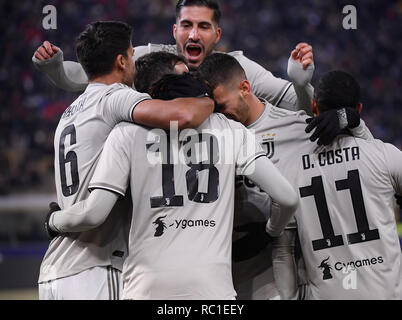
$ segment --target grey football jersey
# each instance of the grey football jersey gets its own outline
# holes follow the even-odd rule
[[[275,77],[272,73],[253,61],[247,58],[243,53],[243,51],[232,51],[234,52],[227,53],[235,58],[240,64],[245,71],[247,78],[251,84],[252,91],[257,96],[265,99],[274,105],[278,105],[280,103],[281,107],[291,110],[296,110],[297,106],[297,97],[292,86],[292,83],[283,79]],[[152,52],[165,51],[172,53],[177,54],[177,45],[154,44],[150,43],[146,46],[136,46],[133,58],[135,60],[144,55]]]
[[[368,141],[345,135],[338,137],[331,146],[317,150],[305,135],[305,141],[301,141],[293,150],[293,157],[281,160],[279,164],[285,168],[282,172],[298,190],[301,199],[299,209],[295,213],[301,246],[306,266],[310,292],[308,298],[313,299],[402,299],[402,255],[394,215],[394,193],[402,193],[402,152],[393,146],[377,140]]]
[[[267,193],[261,190],[244,176],[237,176],[236,181],[235,208],[233,242],[233,270],[234,284],[241,299],[269,299],[279,295],[274,284],[271,255],[272,248],[264,232],[264,228],[257,228],[258,224],[263,226],[270,216],[271,200]],[[308,116],[302,111],[296,113],[273,106],[264,100],[265,109],[258,119],[248,127],[255,132],[257,141],[261,144],[268,158],[280,169],[282,174],[285,169],[278,166],[282,158],[292,157],[295,146],[300,142],[301,137],[300,132],[304,132],[306,125],[305,120]],[[295,228],[294,218],[287,228]],[[249,248],[260,248],[254,251]]]
[[[129,242],[129,254],[124,264],[123,273],[124,288],[123,299],[233,299],[236,295],[233,286],[231,268],[231,244],[233,221],[235,173],[240,174],[260,156],[264,156],[264,152],[255,140],[255,136],[241,124],[228,119],[220,114],[212,114],[199,128],[180,132],[179,140],[172,134],[168,135],[162,130],[120,124],[111,133],[106,143],[95,173],[90,183],[90,188],[103,188],[124,195],[130,182],[133,202],[133,211]]]
[[[55,180],[58,202],[62,209],[68,208],[75,203],[88,197],[88,184],[92,176],[104,144],[110,132],[117,123],[123,121],[132,121],[132,113],[135,106],[140,102],[146,99],[151,99],[149,95],[137,92],[125,85],[121,84],[106,85],[99,83],[91,83],[87,88],[64,112],[57,127],[54,140],[55,156]],[[113,265],[117,270],[122,268],[122,259],[127,253],[125,234],[123,226],[128,224],[129,214],[129,204],[125,201],[119,201],[108,219],[101,227],[91,231],[80,233],[73,233],[57,237],[52,240],[41,265],[39,282],[47,281],[72,275],[95,266]],[[128,214],[121,214],[121,211]]]

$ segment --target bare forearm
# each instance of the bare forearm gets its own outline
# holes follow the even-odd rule
[[[196,128],[213,112],[214,106],[213,100],[209,98],[179,98],[177,99],[167,101],[163,100],[147,100],[138,104],[133,113],[133,118],[136,123],[156,128],[169,129],[171,121],[177,121],[179,129],[192,128]]]

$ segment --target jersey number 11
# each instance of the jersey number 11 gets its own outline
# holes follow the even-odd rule
[[[335,181],[337,191],[348,190],[350,191],[354,213],[358,231],[355,233],[347,234],[348,243],[352,244],[365,242],[380,239],[379,233],[378,229],[370,230],[364,203],[361,187],[360,179],[358,170],[348,171],[348,175],[347,179]],[[301,198],[313,196],[316,204],[319,219],[323,235],[323,238],[314,240],[312,242],[314,251],[345,245],[344,243],[342,235],[335,235],[330,217],[326,198],[324,190],[323,181],[321,176],[312,177],[312,184],[309,186],[303,187],[299,189]]]

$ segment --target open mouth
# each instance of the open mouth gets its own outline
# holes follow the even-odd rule
[[[201,45],[197,44],[188,44],[186,47],[185,52],[186,50],[186,57],[188,61],[195,61],[199,60],[203,50]]]

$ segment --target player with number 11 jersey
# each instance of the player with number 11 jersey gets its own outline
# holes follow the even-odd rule
[[[306,138],[293,146],[293,157],[281,158],[278,165],[284,174],[298,190],[300,198],[300,205],[295,215],[309,283],[308,299],[402,299],[402,259],[394,212],[394,193],[402,194],[402,152],[392,145],[376,140],[365,140],[351,136],[345,132],[330,145],[319,149]],[[345,105],[355,106],[361,110],[360,97],[360,89],[356,81],[347,72],[333,71],[324,75],[317,85],[313,102],[313,110],[316,114]]]

